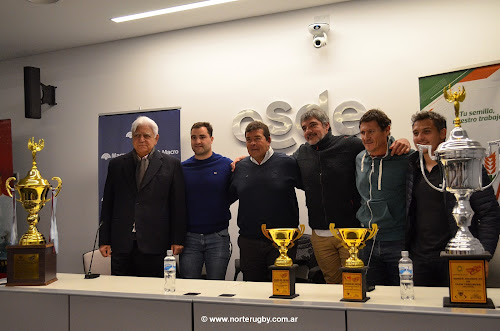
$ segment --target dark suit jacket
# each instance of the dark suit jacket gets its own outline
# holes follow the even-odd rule
[[[112,251],[119,253],[128,253],[133,249],[132,230],[135,221],[137,242],[140,252],[147,254],[165,254],[172,244],[182,245],[186,232],[186,212],[184,180],[180,161],[173,157],[154,151],[139,190],[136,184],[136,168],[135,155],[134,151],[110,160],[104,191],[100,220],[102,224],[100,231],[99,240],[99,245],[111,245]]]

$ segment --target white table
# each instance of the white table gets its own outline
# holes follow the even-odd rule
[[[342,302],[342,285],[296,284],[296,290],[299,296],[293,300],[268,298],[272,293],[271,283],[196,280],[177,279],[176,290],[173,294],[163,294],[163,279],[107,276],[86,280],[82,274],[58,274],[58,281],[46,286],[36,287],[21,286],[15,287],[0,286],[0,306],[2,329],[9,330],[140,330],[219,330],[223,329],[234,330],[271,328],[275,330],[385,330],[400,329],[434,330],[497,329],[500,325],[500,309],[442,308],[442,298],[448,295],[448,288],[415,288],[415,301],[406,302],[399,299],[399,287],[388,287],[378,286],[376,290],[368,293],[370,300],[365,303]],[[496,304],[500,304],[500,289],[488,289],[488,295]],[[227,318],[227,322],[209,320],[216,317]],[[220,294],[235,294],[231,297],[221,297]],[[189,292],[200,293],[199,295],[183,295]],[[266,320],[273,318],[274,322],[268,324]]]

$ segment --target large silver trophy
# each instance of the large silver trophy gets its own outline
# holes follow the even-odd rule
[[[445,142],[441,143],[432,156],[432,145],[419,145],[421,171],[426,182],[434,189],[441,192],[447,191],[455,195],[457,202],[452,212],[459,229],[454,237],[450,240],[445,249],[446,253],[454,255],[469,255],[484,254],[485,250],[477,238],[474,238],[469,229],[474,212],[471,207],[469,199],[472,193],[488,188],[492,185],[498,174],[498,170],[490,184],[482,187],[482,167],[487,151],[476,141],[469,138],[465,129],[462,128],[459,116],[459,103],[465,99],[465,91],[463,87],[456,92],[451,92],[450,86],[444,88],[444,96],[447,101],[454,103],[455,113],[454,128]],[[423,160],[423,155],[425,148],[431,158],[441,164],[443,171],[443,179],[442,188],[438,188],[430,183],[425,174]],[[488,142],[490,155],[494,146],[499,146],[500,140]]]

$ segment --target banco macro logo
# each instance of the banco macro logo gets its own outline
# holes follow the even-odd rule
[[[103,155],[102,153],[101,159],[106,160],[110,159],[111,157],[112,156],[108,153],[104,153]]]
[[[100,158],[103,160],[107,161],[107,160],[118,157],[119,156],[126,154],[124,153],[116,153],[114,152],[110,153],[106,152],[102,154]],[[125,137],[132,139],[132,133],[133,132],[129,131],[125,134]]]
[[[101,159],[106,160],[113,158],[115,158],[119,156],[126,154],[124,153],[116,153],[112,152],[114,153],[109,154],[111,153],[104,153],[101,155]]]

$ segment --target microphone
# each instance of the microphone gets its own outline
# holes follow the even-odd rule
[[[85,279],[94,279],[99,277],[101,275],[99,274],[95,274],[91,273],[92,264],[96,247],[97,239],[100,229],[103,224],[103,222],[101,221],[96,232],[96,234],[93,249],[90,263],[88,272],[85,275]]]

